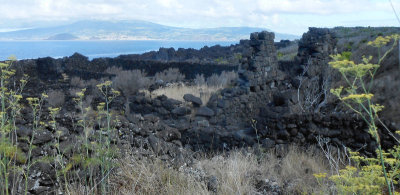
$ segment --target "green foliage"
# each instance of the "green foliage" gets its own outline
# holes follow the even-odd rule
[[[354,43],[355,42],[349,42],[347,43],[346,43],[344,47],[347,49],[345,50],[351,51],[353,47]]]
[[[215,63],[220,64],[228,64],[228,62],[224,57],[220,57],[216,59],[215,58]]]
[[[279,60],[280,59],[285,55],[281,52],[277,52],[277,56]]]
[[[341,56],[341,60],[351,60],[352,54],[352,52],[348,51],[344,51],[346,52],[342,52]]]
[[[240,61],[243,57],[241,53],[235,53],[234,57],[235,57],[236,60]]]

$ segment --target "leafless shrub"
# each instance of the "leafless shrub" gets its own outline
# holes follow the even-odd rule
[[[331,175],[339,175],[339,170],[345,167],[346,166],[351,166],[351,162],[349,154],[347,152],[347,147],[343,145],[342,146],[338,146],[336,147],[331,144],[331,142],[330,138],[320,137],[322,136],[317,136],[316,138],[318,145],[326,159],[327,159],[330,167],[330,171]]]
[[[126,71],[120,70],[122,71],[117,72],[115,77],[113,80],[113,84],[115,88],[122,92],[122,93],[126,98],[137,93],[139,89],[144,89],[148,88],[151,83],[151,81],[147,76],[146,78],[146,73],[141,71],[142,70],[136,70]]]
[[[63,91],[59,90],[50,90],[48,93],[48,102],[51,107],[62,107],[65,101],[65,95]]]
[[[218,86],[225,87],[232,83],[231,82],[237,78],[237,73],[232,71],[227,72],[223,71],[220,75],[214,74],[211,77],[207,78],[207,85],[210,86]]]
[[[84,88],[85,86],[85,84],[84,80],[80,79],[82,78],[77,77],[73,77],[70,79],[70,83],[72,87],[80,88]]]
[[[150,84],[150,79],[146,77],[146,73],[140,70],[124,70],[119,67],[113,66],[109,68],[104,72],[111,74],[114,74],[115,76],[113,80],[113,85],[119,90],[127,97],[131,95],[133,95],[140,89],[148,87]]]
[[[104,80],[103,79],[99,80],[93,79],[91,79],[86,82],[86,87],[92,87],[93,88],[97,86],[95,85],[97,85],[104,82]]]
[[[320,78],[316,77],[311,79],[305,75],[310,71],[313,66],[313,59],[309,58],[307,63],[304,67],[303,71],[299,77],[299,82],[300,80],[299,86],[297,90],[297,98],[302,111],[305,112],[311,111],[318,112],[321,107],[325,105],[330,94],[329,92],[331,76],[325,75],[329,68],[325,70],[322,77],[322,83]]]
[[[185,75],[181,74],[179,70],[180,69],[174,68],[170,68],[161,72],[156,73],[154,77],[157,80],[163,80],[165,82],[169,83],[173,82],[177,82],[181,81],[185,79]]]
[[[75,97],[76,97],[76,93],[81,92],[81,89],[79,88],[71,88],[71,90],[70,88],[68,92],[70,96]]]
[[[198,86],[202,86],[206,85],[206,81],[203,74],[198,74],[195,76],[194,83]]]

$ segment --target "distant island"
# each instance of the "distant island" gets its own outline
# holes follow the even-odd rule
[[[184,28],[167,26],[145,21],[135,20],[108,21],[92,20],[88,20],[84,21],[80,21],[70,24],[61,24],[57,26],[27,29],[0,33],[0,40],[148,40],[197,41],[236,41],[248,38],[249,33],[253,32],[266,30],[271,31],[271,30],[265,28],[245,27],[230,27],[208,28],[200,29]],[[275,33],[275,40],[277,41],[285,39],[292,40],[301,38],[299,36],[289,34]]]
[[[57,34],[53,36],[51,36],[46,40],[76,40],[80,38],[78,37],[77,37],[71,34],[67,33],[60,33],[62,34]]]

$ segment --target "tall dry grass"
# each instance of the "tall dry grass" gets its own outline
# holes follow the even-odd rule
[[[197,97],[200,97],[204,105],[205,104],[206,104],[212,95],[219,90],[223,88],[223,86],[211,86],[204,84],[205,85],[200,85],[188,86],[183,84],[181,85],[174,85],[167,87],[161,88],[156,90],[151,93],[152,97],[160,96],[161,95],[165,95],[170,98],[178,100],[183,101],[183,96],[186,94],[191,94]]]
[[[281,189],[281,193],[288,194],[299,194],[304,193],[309,194],[322,192],[326,192],[325,186],[320,186],[313,175],[315,173],[328,172],[329,168],[322,154],[313,148],[305,149],[295,146],[290,146],[280,159],[273,151],[257,155],[250,151],[235,151],[226,156],[222,155],[216,156],[210,159],[205,159],[201,161],[196,165],[199,169],[203,169],[206,173],[211,174],[217,177],[219,181],[218,194],[226,195],[231,194],[255,194],[261,190],[256,187],[258,182],[264,180],[275,181]]]
[[[137,158],[132,156],[128,156],[119,160],[119,169],[111,176],[111,180],[114,194],[186,194],[219,194],[223,195],[240,194],[264,194],[273,192],[267,187],[261,190],[259,183],[267,180],[276,185],[280,194],[319,194],[325,192],[333,192],[328,185],[323,186],[319,185],[313,174],[315,173],[328,172],[329,168],[323,156],[317,149],[313,148],[303,149],[305,148],[294,146],[290,146],[286,151],[278,155],[273,151],[264,152],[260,153],[250,149],[235,150],[230,152],[209,157],[205,155],[194,164],[186,169],[178,169],[170,168],[161,159],[151,160],[144,158]],[[216,179],[216,193],[208,190],[207,181],[213,175]],[[84,194],[85,189],[81,186],[77,186],[70,190],[76,194]],[[194,171],[184,171],[189,169]]]
[[[175,169],[167,167],[162,161],[158,159],[154,161],[143,159],[139,160],[131,157],[120,161],[120,170],[112,177],[112,184],[114,187],[115,194],[129,195],[134,194],[154,194],[177,195],[199,194],[200,195],[209,193],[205,184],[201,181],[197,181],[194,177],[185,174]]]
[[[174,83],[162,88],[156,90],[151,93],[152,96],[166,95],[167,97],[178,100],[183,101],[183,96],[186,94],[191,94],[197,97],[200,97],[203,103],[206,104],[211,96],[217,91],[226,87],[230,85],[238,76],[236,72],[232,71],[227,72],[223,71],[220,75],[214,74],[209,77],[210,78],[205,79],[204,75],[196,75],[196,78],[194,80],[195,85],[190,86],[183,84],[178,84]]]

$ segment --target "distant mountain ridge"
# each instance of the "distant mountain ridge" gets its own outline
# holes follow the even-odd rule
[[[241,39],[248,39],[251,32],[254,32],[266,30],[271,31],[267,29],[251,27],[231,27],[209,28],[199,29],[183,28],[167,26],[145,21],[136,20],[106,21],[88,20],[52,27],[37,28],[7,32],[0,32],[0,40],[179,40],[208,41],[237,41]],[[284,39],[294,40],[300,38],[299,36],[288,34],[275,33],[276,35],[276,41]]]

